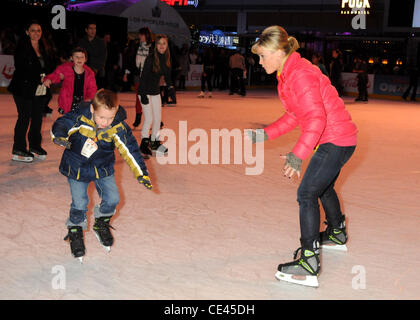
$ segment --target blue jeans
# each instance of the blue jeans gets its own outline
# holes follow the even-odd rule
[[[83,182],[68,178],[72,197],[72,201],[70,209],[70,216],[66,223],[67,227],[74,226],[82,226],[85,231],[87,228],[87,222],[86,213],[88,210],[87,206],[89,202],[88,191],[89,182]],[[101,216],[111,216],[115,213],[115,209],[120,200],[119,192],[115,182],[115,177],[113,175],[93,181],[101,200],[101,202],[98,208],[95,208],[95,217],[97,218]]]
[[[339,175],[341,169],[350,158],[354,152],[356,146],[342,147],[330,143],[321,144],[313,156],[307,168],[298,190],[297,199],[299,206],[301,240],[306,243],[311,243],[315,240],[319,240],[320,226],[320,212],[318,199],[320,199],[325,212],[327,221],[330,226],[337,228],[341,222],[342,214],[338,197],[334,189],[334,185]]]

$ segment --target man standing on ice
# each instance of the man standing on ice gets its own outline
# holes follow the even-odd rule
[[[252,52],[259,55],[260,63],[269,75],[277,71],[278,93],[286,112],[282,117],[267,127],[260,133],[249,131],[249,135],[253,142],[257,142],[276,138],[299,126],[302,133],[292,151],[285,156],[284,176],[290,178],[296,174],[300,179],[302,162],[315,150],[298,189],[297,196],[300,217],[301,247],[295,251],[294,260],[300,250],[300,258],[291,262],[279,265],[276,275],[277,279],[310,286],[318,286],[318,275],[320,271],[319,242],[325,247],[346,250],[347,235],[345,228],[345,217],[341,211],[339,202],[334,186],[341,169],[353,154],[357,141],[357,129],[336,90],[331,84],[330,80],[315,66],[295,52],[299,47],[297,40],[293,37],[289,37],[285,29],[279,26],[271,26],[264,30],[259,39],[252,48]],[[320,212],[318,199],[320,199],[325,211],[328,226],[324,232],[320,233]]]

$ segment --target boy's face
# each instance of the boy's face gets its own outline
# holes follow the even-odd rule
[[[82,52],[74,52],[72,56],[72,61],[73,61],[75,65],[79,66],[83,66],[85,64],[86,60],[85,54]]]
[[[93,115],[94,120],[97,126],[101,129],[105,128],[111,125],[113,121],[118,110],[118,108],[116,108],[108,109],[102,106],[98,106],[97,110],[94,110],[92,103],[90,107],[91,112]]]

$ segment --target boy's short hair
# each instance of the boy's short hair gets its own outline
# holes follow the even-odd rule
[[[80,52],[84,54],[86,59],[88,58],[88,54],[86,50],[86,49],[83,48],[79,46],[74,48],[73,48],[70,54],[70,56],[73,56],[74,53]]]
[[[116,93],[110,90],[105,89],[101,89],[96,92],[92,102],[93,108],[95,110],[97,110],[100,106],[107,109],[111,109],[118,108],[119,106],[118,97]]]

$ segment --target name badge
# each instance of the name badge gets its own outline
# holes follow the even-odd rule
[[[85,143],[82,149],[81,154],[87,158],[91,158],[90,157],[98,148],[97,144],[92,140],[92,139],[88,138]]]

